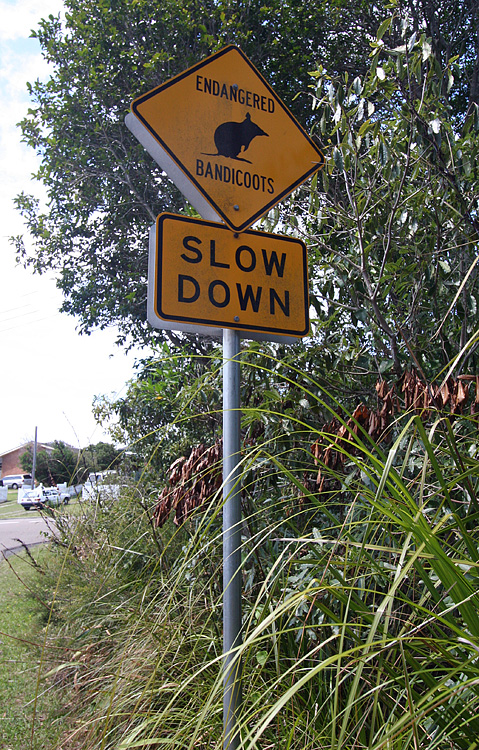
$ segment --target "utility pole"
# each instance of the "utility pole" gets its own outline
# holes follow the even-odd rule
[[[33,451],[32,476],[32,489],[34,489],[35,485],[36,462],[37,458],[37,427],[36,425],[35,430],[34,444]]]

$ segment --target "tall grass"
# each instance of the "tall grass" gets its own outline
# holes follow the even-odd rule
[[[479,672],[477,460],[474,435],[478,425],[470,418],[434,414],[426,424],[420,413],[408,413],[389,427],[388,440],[376,442],[360,427],[345,432],[341,440],[300,413],[284,415],[278,410],[258,407],[244,414],[244,425],[259,421],[275,426],[245,448],[242,461],[244,630],[241,648],[243,694],[239,722],[243,749],[332,750],[475,749],[479,735]],[[221,560],[221,489],[180,530],[166,525],[157,538],[151,528],[151,499],[136,486],[108,508],[85,507],[75,527],[61,530],[55,558],[41,580],[56,580],[56,599],[50,603],[62,627],[66,658],[49,666],[59,682],[69,686],[75,726],[61,747],[126,750],[132,748],[212,749],[222,747]],[[312,443],[342,453],[341,469],[315,465]],[[304,390],[305,399],[334,414],[334,399],[321,402],[313,380]],[[319,467],[327,482],[319,492],[315,481]]]

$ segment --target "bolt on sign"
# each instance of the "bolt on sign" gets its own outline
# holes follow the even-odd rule
[[[167,328],[166,321],[176,330],[191,330],[187,326],[193,324],[195,332],[204,325],[206,332],[213,332],[210,327],[221,329],[230,328],[249,332],[245,337],[284,341],[286,337],[299,338],[309,333],[309,308],[306,246],[299,239],[249,230],[241,233],[233,233],[223,224],[163,213],[156,220],[156,240],[150,250],[148,317],[150,323],[157,328]],[[267,336],[254,335],[266,332]]]
[[[262,76],[238,47],[230,45],[135,100],[132,105],[133,115],[127,115],[126,124],[178,186],[203,217],[224,221],[234,231],[243,231],[325,164],[323,155]],[[205,214],[205,201],[212,207],[214,213]],[[194,185],[194,192],[188,188],[188,181]]]

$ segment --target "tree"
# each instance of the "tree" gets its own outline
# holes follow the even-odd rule
[[[327,167],[309,189],[299,191],[282,213],[282,229],[307,236],[310,244],[315,336],[293,348],[253,344],[244,354],[243,378],[242,527],[245,638],[242,656],[245,693],[240,726],[245,746],[336,747],[473,747],[478,733],[477,648],[477,422],[479,377],[463,370],[476,367],[477,239],[479,121],[475,86],[477,14],[473,4],[448,4],[454,16],[443,23],[439,40],[431,5],[425,0],[382,20],[372,42],[372,57],[353,73],[321,65],[314,74],[312,118],[327,155]],[[105,662],[104,679],[83,680],[86,697],[96,694],[99,711],[87,726],[86,747],[163,743],[174,747],[207,737],[211,747],[222,745],[217,643],[221,579],[219,506],[211,463],[185,461],[177,454],[200,437],[216,437],[218,360],[174,354],[163,345],[160,360],[147,362],[124,400],[98,405],[119,420],[120,433],[136,440],[145,435],[153,450],[165,448],[177,460],[156,517],[162,524],[188,495],[188,509],[202,502],[207,511],[190,519],[174,544],[166,533],[165,555],[148,542],[150,514],[137,514],[130,494],[82,528],[98,535],[98,543],[66,546],[82,592],[87,571],[94,571],[95,593],[64,597],[70,612],[80,607],[92,619],[85,650]],[[137,672],[125,668],[125,633],[147,634],[127,641],[138,645]],[[112,658],[105,661],[101,631],[108,616]],[[152,722],[138,694],[159,695]],[[168,647],[173,642],[178,679],[172,679]],[[461,12],[468,35],[453,38]],[[445,379],[441,389],[428,382],[441,371]],[[377,399],[377,409],[356,401]],[[106,724],[104,703],[114,708]],[[105,535],[122,543],[104,544]],[[202,460],[207,451],[191,451]],[[477,386],[467,393],[468,378]],[[118,669],[111,669],[116,649]]]
[[[124,461],[124,452],[113,445],[102,441],[96,444],[92,444],[83,449],[78,451],[62,441],[53,441],[52,450],[42,449],[37,452],[36,461],[36,479],[41,483],[49,485],[65,482],[71,484],[83,482],[89,473],[118,468]],[[33,446],[28,446],[21,458],[22,469],[31,473],[33,465]]]
[[[247,440],[265,436],[273,453],[286,449],[294,455],[295,435],[289,440],[284,421],[305,420],[314,428],[329,420],[317,397],[322,386],[345,407],[353,413],[361,400],[373,405],[377,399],[376,382],[389,377],[398,380],[398,393],[405,392],[404,408],[412,406],[405,369],[413,367],[420,373],[422,394],[439,372],[457,375],[476,371],[477,343],[475,317],[479,296],[475,249],[478,239],[478,172],[479,124],[476,80],[479,61],[473,55],[478,18],[474,6],[466,6],[468,24],[457,38],[445,33],[458,28],[447,23],[440,41],[414,29],[434,25],[430,15],[420,24],[416,15],[396,13],[384,20],[372,45],[373,54],[363,76],[327,71],[321,64],[314,75],[314,128],[328,158],[326,168],[313,182],[311,191],[300,190],[290,203],[289,231],[305,235],[309,244],[312,303],[316,310],[313,338],[297,346],[289,359],[277,348],[277,361],[267,347],[250,347],[252,369],[244,368],[242,403],[248,416],[243,422]],[[132,386],[127,400],[107,405],[111,413],[121,414],[130,438],[154,433],[174,416],[153,400],[160,387],[172,395],[180,374],[164,369],[153,386],[150,373]],[[444,57],[445,49],[460,53],[451,60]],[[196,435],[185,426],[190,444]],[[313,390],[309,402],[301,388]],[[197,390],[208,393],[202,380]],[[255,421],[255,408],[261,418]]]
[[[38,451],[36,458],[36,466],[35,477],[38,482],[49,485],[55,483],[50,473],[49,460],[49,452],[44,449]],[[33,468],[33,448],[30,444],[21,456],[20,461],[22,468],[25,472],[31,473]]]
[[[193,20],[187,7],[179,9],[174,2],[163,3],[162,22],[146,12],[147,4],[72,2],[67,7],[64,29],[59,19],[52,16],[42,21],[36,35],[47,60],[53,64],[55,72],[45,84],[37,82],[28,88],[35,103],[22,124],[23,137],[43,158],[37,177],[47,188],[51,206],[44,214],[34,197],[23,195],[16,200],[36,244],[35,255],[27,260],[21,240],[17,244],[20,254],[40,273],[49,267],[57,272],[59,286],[65,294],[64,310],[80,318],[82,331],[87,332],[96,326],[101,328],[115,321],[134,331],[140,340],[145,332],[146,228],[165,207],[179,209],[183,203],[177,192],[128,133],[123,121],[132,99],[139,91],[180,70],[206,50],[200,39],[195,43],[195,29],[199,19]]]
[[[51,451],[44,449],[38,451],[36,458],[36,469],[35,474],[36,480],[48,486],[55,484],[62,483],[72,484],[75,480],[78,463],[78,453],[62,441],[54,441],[53,446]],[[21,457],[21,462],[22,468],[26,471],[31,472],[33,467],[33,447],[29,446]]]
[[[86,0],[70,1],[64,25],[53,16],[41,23],[37,34],[45,54],[55,67],[50,81],[31,85],[33,106],[21,125],[25,140],[43,156],[38,176],[48,188],[50,205],[43,213],[27,195],[17,200],[37,245],[29,258],[19,238],[18,251],[37,270],[56,268],[65,296],[64,309],[79,316],[83,331],[116,322],[136,340],[151,336],[145,322],[147,225],[162,208],[181,208],[184,202],[124,127],[123,118],[133,98],[226,43],[238,42],[303,121],[311,124],[328,161],[318,178],[267,218],[272,228],[279,215],[282,230],[307,237],[310,257],[311,301],[317,313],[313,338],[298,346],[316,379],[333,387],[352,409],[359,399],[373,398],[376,379],[391,371],[397,378],[411,361],[431,378],[459,352],[463,352],[457,373],[474,355],[474,345],[463,351],[473,332],[477,293],[474,244],[477,240],[477,201],[478,11],[476,2],[397,2],[392,18],[384,18],[383,7],[356,0],[345,15],[343,2],[311,4],[297,0],[165,3],[160,6],[123,0],[96,5]],[[153,434],[153,417],[144,406],[162,378],[175,380],[173,373],[156,376],[151,387],[150,375],[139,384],[132,402],[114,406],[128,422]],[[161,406],[160,422],[168,421],[172,414]],[[309,74],[318,59],[313,87]]]
[[[214,352],[208,357],[193,355],[185,349],[177,352],[166,342],[158,346],[155,356],[138,363],[139,375],[130,381],[124,397],[112,400],[105,396],[96,398],[94,405],[94,413],[98,422],[108,429],[113,440],[143,458],[143,465],[163,474],[173,460],[180,455],[189,453],[194,446],[201,442],[212,443],[219,436],[222,417],[221,412],[220,373],[221,365],[218,352]]]
[[[23,193],[15,199],[34,244],[31,252],[20,236],[15,239],[18,257],[37,272],[54,271],[64,296],[63,311],[78,317],[82,332],[117,323],[121,338],[140,342],[165,335],[151,333],[146,321],[147,231],[157,214],[166,209],[176,211],[187,210],[183,198],[123,125],[132,100],[225,44],[235,42],[243,48],[305,125],[310,117],[309,73],[318,59],[327,59],[335,69],[364,67],[366,39],[375,30],[377,11],[361,0],[348,7],[347,16],[325,2],[311,4],[309,0],[231,1],[156,0],[107,0],[99,4],[88,0],[67,0],[64,22],[52,15],[42,21],[34,34],[54,71],[48,81],[29,84],[32,105],[21,123],[23,138],[42,158],[37,178],[47,189],[48,203],[45,209],[34,196]],[[346,64],[342,50],[345,43],[350,51]]]
[[[456,357],[456,374],[476,365],[476,314],[479,294],[476,258],[479,235],[478,207],[479,93],[477,86],[479,54],[472,55],[479,28],[478,9],[470,7],[468,34],[456,44],[413,31],[418,19],[396,14],[383,22],[373,47],[371,67],[366,76],[352,78],[329,75],[321,65],[316,74],[316,125],[329,155],[328,164],[312,189],[308,229],[318,337],[322,340],[321,353],[332,370],[347,372],[348,381],[355,370],[364,387],[366,373],[401,375],[406,365],[414,365],[432,378]],[[461,55],[448,59],[445,54],[456,46]],[[430,16],[431,27],[438,26]]]
[[[80,455],[78,472],[79,476],[86,475],[91,472],[101,472],[118,468],[123,461],[124,458],[122,450],[116,448],[110,443],[101,441],[97,443],[89,445],[81,451]]]

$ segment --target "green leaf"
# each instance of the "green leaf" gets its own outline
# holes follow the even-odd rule
[[[354,92],[357,96],[360,96],[362,92],[363,86],[362,88],[362,83],[361,79],[358,75],[354,80],[352,85]]]
[[[267,651],[263,650],[259,650],[255,652],[255,656],[257,663],[263,666],[266,664],[269,655]]]
[[[425,39],[424,39],[422,43],[422,58],[423,62],[429,58],[431,56],[432,52],[432,48],[430,42]]]
[[[392,15],[383,21],[379,27],[376,36],[376,38],[378,41],[382,39],[384,35],[389,29],[391,26],[393,19]]]
[[[389,154],[388,149],[384,141],[382,139],[379,144],[379,156],[380,162],[382,166],[385,166],[389,158]]]
[[[333,150],[333,156],[334,162],[338,170],[343,171],[344,169],[344,163],[342,151],[337,147],[336,146]]]

